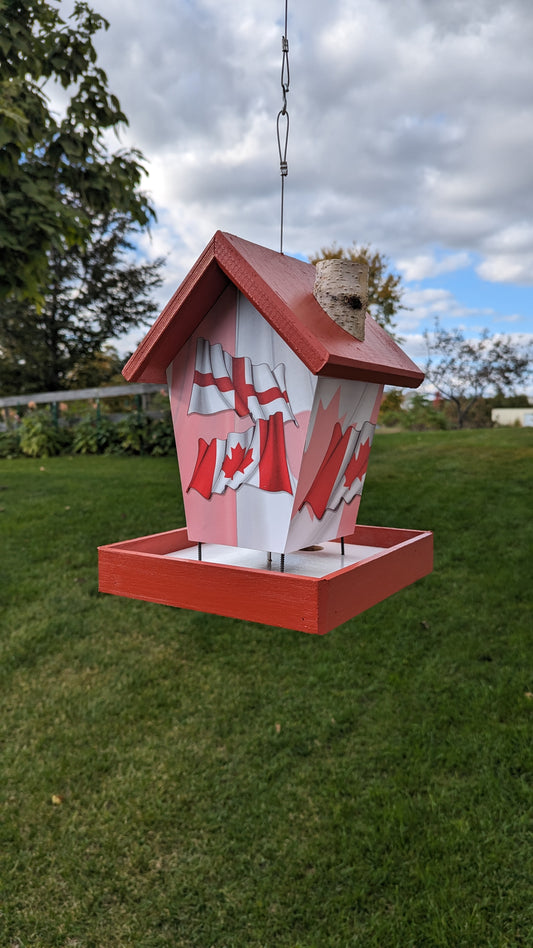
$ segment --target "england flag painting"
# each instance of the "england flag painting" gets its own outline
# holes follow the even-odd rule
[[[212,345],[205,339],[198,338],[197,345],[194,376],[188,413],[212,414],[229,409],[234,410],[239,417],[250,415],[254,421],[260,418],[266,419],[277,413],[281,413],[284,421],[295,421],[287,395],[285,379],[285,365],[282,363],[272,368],[266,363],[253,364],[249,357],[233,357],[218,344]]]

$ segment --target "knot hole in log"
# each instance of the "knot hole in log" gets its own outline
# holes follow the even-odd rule
[[[317,262],[313,293],[317,301],[325,312],[342,328],[360,341],[364,341],[366,311],[368,300],[368,264],[340,259],[326,259]]]

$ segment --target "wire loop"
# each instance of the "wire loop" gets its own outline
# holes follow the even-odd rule
[[[287,108],[287,97],[290,85],[289,48],[289,42],[287,36],[288,8],[288,0],[285,0],[284,34],[282,40],[281,88],[282,92],[282,107],[277,116],[276,125],[277,140],[280,164],[281,185],[280,230],[280,253],[283,253],[284,202],[284,183],[288,173],[287,155],[289,131],[289,114]],[[285,120],[285,128],[281,127],[282,120]]]
[[[276,126],[278,147],[280,163],[280,172],[282,176],[287,176],[288,172],[287,154],[289,131],[289,112],[283,109],[278,113]],[[285,120],[285,126],[284,135],[282,132],[280,126],[282,120]]]

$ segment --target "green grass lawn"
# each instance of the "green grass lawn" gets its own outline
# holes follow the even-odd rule
[[[222,948],[497,948],[533,945],[533,733],[532,486],[533,430],[506,429],[376,436],[359,522],[435,531],[435,572],[323,638],[98,594],[96,546],[184,524],[174,459],[88,457],[0,461],[0,948]]]

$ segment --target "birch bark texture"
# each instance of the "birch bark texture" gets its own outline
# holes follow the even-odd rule
[[[342,328],[359,341],[364,341],[366,312],[368,301],[368,265],[364,263],[340,259],[325,259],[317,262],[313,294],[324,311]]]

